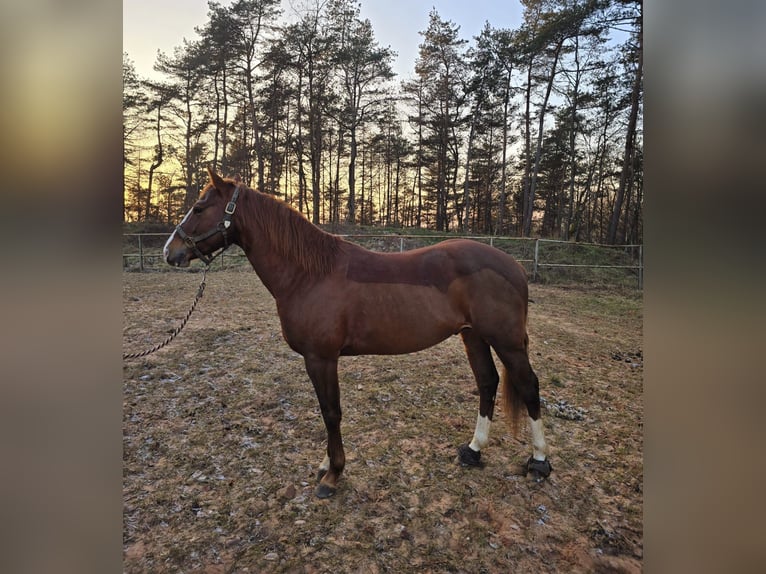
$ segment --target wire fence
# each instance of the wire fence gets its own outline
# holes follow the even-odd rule
[[[524,266],[531,281],[549,284],[580,284],[630,287],[643,289],[643,245],[623,245],[615,246],[544,239],[489,236],[383,234],[340,234],[344,239],[375,251],[384,252],[401,252],[437,243],[446,239],[460,237],[486,243],[510,254]],[[169,266],[163,261],[162,250],[169,233],[123,233],[123,270],[136,272],[169,270]],[[213,265],[213,269],[245,269],[251,267],[243,251],[237,246],[231,246]]]

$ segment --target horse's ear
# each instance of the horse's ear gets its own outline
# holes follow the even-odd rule
[[[225,183],[221,177],[209,166],[207,168],[210,178],[211,182],[216,188],[220,190],[224,188]]]

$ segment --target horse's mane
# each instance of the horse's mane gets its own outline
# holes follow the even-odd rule
[[[341,240],[336,236],[325,232],[312,224],[297,210],[277,197],[248,188],[248,193],[243,194],[244,204],[240,216],[243,220],[243,229],[251,230],[253,242],[268,242],[273,250],[280,256],[299,266],[310,276],[319,277],[329,274],[333,270],[337,255],[340,250]]]

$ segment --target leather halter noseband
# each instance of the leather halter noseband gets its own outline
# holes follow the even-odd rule
[[[229,247],[228,236],[228,230],[231,224],[232,216],[236,208],[236,203],[241,189],[237,186],[231,199],[227,204],[224,210],[224,217],[215,227],[202,234],[195,236],[190,236],[181,228],[181,224],[177,225],[176,232],[188,247],[193,250],[196,256],[207,265],[208,265],[219,255]],[[224,240],[224,247],[216,253],[208,255],[203,254],[196,244],[220,232]]]

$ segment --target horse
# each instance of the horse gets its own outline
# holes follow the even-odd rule
[[[487,445],[500,379],[491,352],[492,348],[501,361],[503,406],[515,436],[524,407],[531,427],[532,452],[523,470],[540,482],[551,474],[541,416],[538,378],[529,364],[527,331],[528,285],[525,270],[514,258],[494,247],[469,239],[451,239],[429,246],[400,253],[376,253],[320,229],[280,198],[246,187],[239,179],[224,178],[208,167],[210,179],[197,200],[166,241],[162,256],[170,266],[187,267],[194,258],[209,264],[214,255],[234,243],[241,247],[260,280],[275,299],[284,339],[302,358],[316,394],[327,434],[326,453],[317,473],[316,497],[325,498],[335,495],[346,462],[340,428],[342,415],[337,365],[341,356],[373,354],[388,355],[418,352],[459,333],[479,391],[479,407],[473,440],[458,447],[458,461],[463,466],[482,467],[481,450]]]

